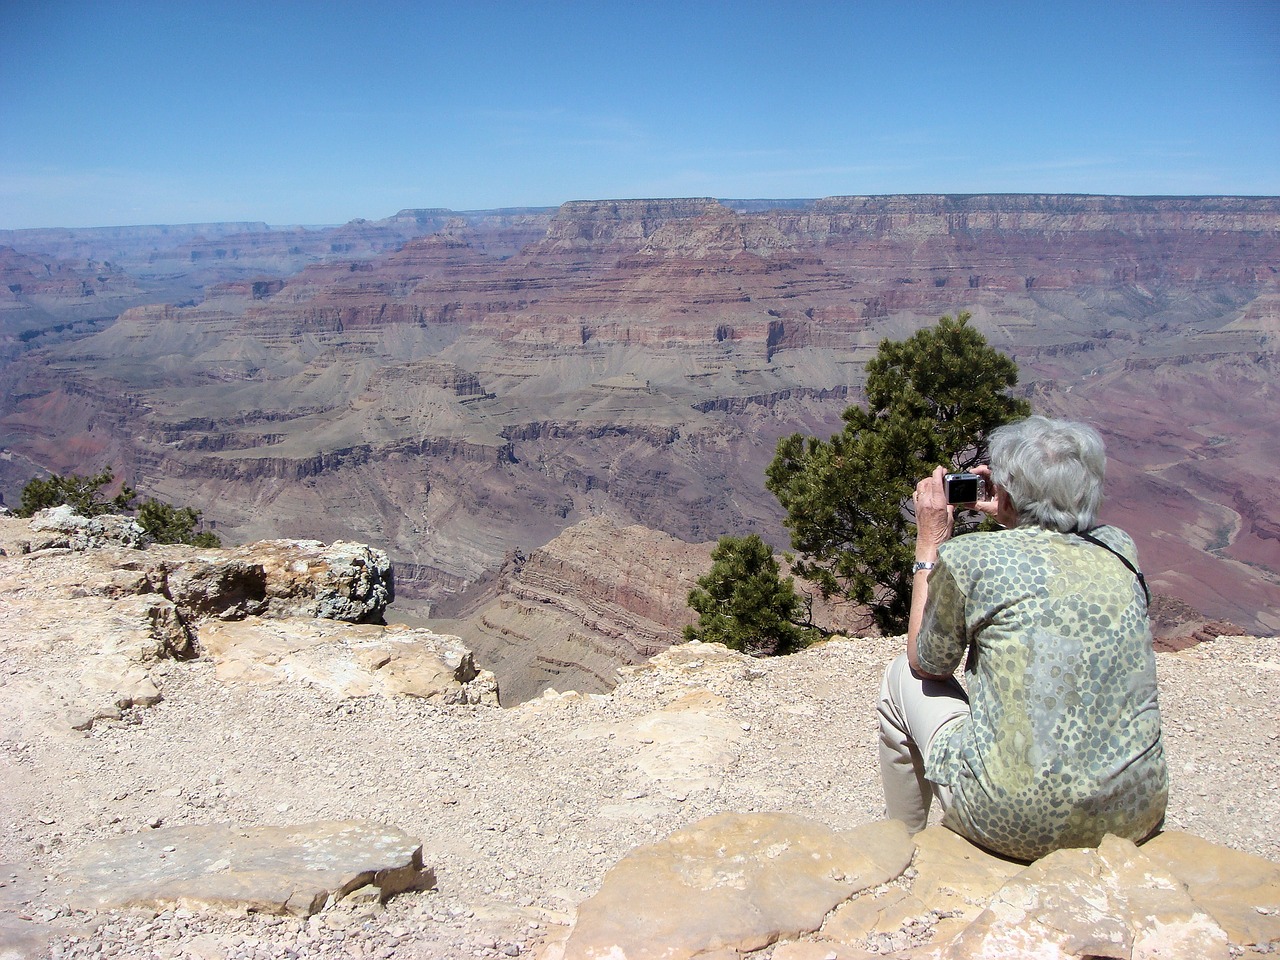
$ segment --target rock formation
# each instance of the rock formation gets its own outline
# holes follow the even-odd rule
[[[228,683],[300,682],[328,690],[343,698],[375,695],[438,698],[442,703],[497,704],[498,686],[491,672],[477,669],[472,653],[456,639],[421,629],[369,627],[359,628],[318,619],[265,620],[251,616],[241,621],[208,623],[200,632],[200,647],[215,666],[215,676]]]
[[[381,901],[408,890],[429,888],[435,876],[423,866],[421,845],[398,829],[366,822],[315,822],[288,827],[234,828],[228,825],[155,830],[144,839],[122,838],[105,841],[87,849],[66,871],[73,879],[75,903],[93,909],[120,908],[163,908],[177,904],[189,908],[291,914],[305,917],[357,890],[371,885]]]
[[[550,688],[598,692],[614,687],[617,667],[640,663],[679,640],[682,627],[694,619],[685,601],[690,589],[709,566],[709,546],[689,544],[636,525],[621,527],[602,517],[585,520],[511,566],[496,597],[466,619],[443,621],[497,673],[505,705],[517,704]]]
[[[26,553],[50,549],[67,549],[81,551],[91,548],[115,545],[140,549],[147,543],[146,531],[132,518],[111,514],[92,517],[79,516],[70,505],[61,505],[40,511],[31,519],[30,528],[33,538],[22,543],[19,552]]]
[[[724,814],[677,832],[657,844],[635,850],[608,873],[600,893],[582,905],[562,956],[579,960],[618,956],[634,960],[694,957],[713,951],[741,955],[818,930],[827,914],[859,891],[884,884],[900,875],[912,860],[912,844],[903,824],[873,825],[845,833],[786,814],[745,815]]]
[[[113,319],[122,311],[143,301],[146,291],[137,281],[118,266],[102,260],[88,259],[67,259],[21,252],[0,240],[0,341],[5,359],[14,354],[17,345],[39,340],[55,340],[77,328],[82,333]]]
[[[378,691],[466,702],[497,702],[497,690],[491,674],[476,669],[468,650],[429,631],[377,627],[391,598],[391,571],[385,555],[362,544],[274,541],[227,550],[144,546],[136,522],[122,517],[82,518],[63,507],[40,512],[29,522],[0,517],[0,545],[7,556],[0,565],[0,589],[7,597],[0,621],[26,624],[24,654],[42,658],[43,668],[21,682],[41,711],[70,728],[87,731],[98,720],[120,718],[125,710],[154,705],[162,696],[150,672],[162,660],[212,657],[220,670],[234,678],[265,680],[293,675],[356,696]],[[262,617],[270,618],[244,633],[235,628],[248,618],[256,625]],[[344,622],[343,630],[323,628],[326,622]]]
[[[910,838],[899,821],[879,822],[845,832],[781,813],[715,816],[628,855],[606,877],[600,893],[583,904],[565,942],[548,947],[542,960],[680,960],[697,957],[741,957],[775,944],[774,960],[849,960],[879,956],[905,960],[954,960],[1039,957],[1192,958],[1227,960],[1244,952],[1259,957],[1280,939],[1280,865],[1221,847],[1182,832],[1163,833],[1140,848],[1126,840],[1107,836],[1097,849],[1059,850],[1026,867],[991,855],[938,826]]]
[[[643,662],[681,640],[684,627],[697,619],[687,603],[688,593],[710,568],[713,543],[691,544],[635,524],[622,526],[602,515],[581,521],[529,555],[512,558],[492,583],[482,580],[428,622],[455,633],[499,679],[504,707],[520,703],[549,689],[602,692],[613,688],[620,668]],[[806,598],[812,618],[837,630],[853,631],[871,621],[854,609],[825,601],[802,580],[795,587]],[[780,562],[785,577],[789,569],[785,559]]]

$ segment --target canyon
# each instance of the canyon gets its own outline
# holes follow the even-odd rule
[[[1093,422],[1107,439],[1110,459],[1104,519],[1131,531],[1140,548],[1160,633],[1275,633],[1280,625],[1280,421],[1275,382],[1280,305],[1280,198],[1166,198],[1041,195],[927,195],[775,202],[702,199],[573,201],[556,208],[474,212],[416,211],[324,229],[239,226],[0,232],[1,488],[8,503],[36,472],[86,472],[108,464],[146,494],[197,507],[227,543],[286,537],[367,540],[393,558],[399,606],[444,621],[499,660],[520,635],[503,617],[556,606],[543,595],[577,596],[572,621],[624,625],[583,632],[582,650],[608,645],[607,661],[634,662],[670,643],[688,617],[682,594],[718,536],[756,532],[782,551],[788,543],[780,509],[762,482],[778,439],[794,432],[828,436],[861,395],[864,365],[884,338],[902,339],[944,314],[967,312],[989,342],[1018,361],[1022,392],[1037,412]],[[643,528],[635,552],[653,597],[627,606],[608,579],[631,527]],[[590,563],[550,564],[562,535]]]

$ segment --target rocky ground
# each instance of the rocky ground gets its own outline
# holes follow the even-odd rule
[[[277,684],[226,688],[205,663],[167,663],[158,673],[165,701],[77,736],[59,730],[6,730],[0,746],[7,790],[0,804],[0,860],[37,869],[33,881],[44,888],[33,915],[69,924],[52,946],[52,956],[269,957],[419,957],[516,956],[532,952],[599,886],[606,870],[629,850],[718,811],[783,810],[844,828],[880,817],[871,699],[892,641],[849,640],[779,660],[746,664],[738,660],[637,671],[610,696],[546,698],[512,710],[374,697],[343,701],[306,687]],[[255,915],[235,917],[169,910],[156,914],[88,914],[61,909],[58,882],[43,883],[73,854],[96,838],[141,833],[167,825],[221,822],[259,824],[365,818],[398,826],[423,840],[425,860],[438,872],[437,889],[332,910],[306,920]],[[1173,781],[1169,825],[1280,861],[1280,738],[1273,721],[1280,713],[1280,641],[1227,640],[1160,657],[1162,692]]]
[[[42,666],[22,644],[22,623],[4,619],[0,643],[0,911],[52,932],[44,946],[0,943],[0,956],[204,958],[487,957],[536,955],[565,931],[578,907],[628,851],[719,812],[784,811],[844,829],[881,817],[872,703],[883,666],[901,645],[896,639],[836,640],[786,658],[754,661],[712,646],[686,645],[627,672],[611,695],[548,694],[514,708],[379,695],[345,698],[321,686],[275,677],[227,681],[209,659],[155,661],[149,672],[164,699],[76,732],[43,705],[25,701]],[[68,885],[78,857],[96,841],[200,824],[283,825],[346,818],[396,826],[421,841],[435,888],[403,893],[383,904],[364,896],[342,901],[307,919],[196,910],[94,911],[73,907]],[[1280,863],[1280,639],[1224,638],[1158,658],[1172,784],[1167,825]]]

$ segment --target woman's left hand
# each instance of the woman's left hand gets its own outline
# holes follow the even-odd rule
[[[944,478],[947,469],[939,465],[930,476],[920,480],[913,495],[917,523],[916,561],[932,562],[936,560],[938,547],[951,538],[955,509],[945,501]]]

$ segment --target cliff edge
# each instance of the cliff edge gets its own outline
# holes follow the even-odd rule
[[[30,525],[0,519],[0,771],[0,946],[5,957],[522,957],[752,956],[782,960],[1004,956],[1262,956],[1280,940],[1280,742],[1265,721],[1280,714],[1280,638],[1226,637],[1158,657],[1165,738],[1172,778],[1167,833],[1141,848],[1109,841],[1096,851],[1064,851],[1027,868],[991,859],[937,827],[913,839],[881,816],[872,704],[882,671],[901,638],[836,639],[788,657],[757,661],[715,645],[682,644],[625,669],[609,695],[551,691],[511,709],[498,708],[491,679],[455,639],[412,628],[317,617],[315,606],[271,609],[284,580],[256,580],[253,548],[225,551],[40,542]],[[333,586],[315,559],[328,547],[291,544],[285,569],[298,597]]]

